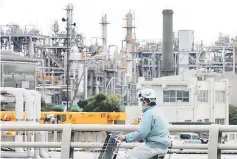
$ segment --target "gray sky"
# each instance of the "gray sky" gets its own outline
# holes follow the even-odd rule
[[[122,39],[124,38],[125,32],[121,27],[125,24],[122,19],[129,10],[135,11],[136,15],[136,34],[138,39],[160,39],[162,36],[162,9],[174,9],[174,31],[189,29],[195,30],[195,40],[198,41],[203,40],[205,44],[215,41],[220,31],[231,36],[235,36],[237,32],[237,20],[235,20],[235,16],[237,15],[236,0],[0,0],[0,24],[6,24],[10,22],[14,22],[21,25],[28,24],[33,24],[38,26],[45,34],[49,34],[54,20],[60,20],[61,29],[65,24],[61,24],[61,18],[66,16],[66,12],[63,10],[68,3],[73,3],[75,9],[74,12],[74,20],[77,24],[77,31],[84,34],[89,40],[90,37],[101,36],[101,27],[99,23],[102,13],[106,13],[109,21],[111,23],[108,27],[108,44],[120,44]]]

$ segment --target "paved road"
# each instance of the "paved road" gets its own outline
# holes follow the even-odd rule
[[[174,154],[170,156],[170,159],[208,159],[207,156],[208,155],[202,154],[198,155],[180,154]],[[96,159],[98,158],[96,154],[85,152],[75,152],[74,155],[75,153],[75,158],[82,159]],[[222,155],[222,158],[220,159],[237,159],[237,155]],[[52,158],[59,158],[59,153],[52,153]],[[169,155],[166,155],[165,159],[169,159]]]

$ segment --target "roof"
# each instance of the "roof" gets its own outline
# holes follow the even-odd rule
[[[36,59],[30,58],[23,56],[19,56],[21,55],[17,54],[10,50],[2,50],[1,52],[0,50],[1,60],[2,61],[15,61],[28,62],[37,63],[38,61]]]

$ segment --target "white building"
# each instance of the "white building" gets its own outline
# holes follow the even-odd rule
[[[164,113],[167,117],[170,122],[195,122],[199,121],[206,122],[212,122],[218,124],[229,124],[229,104],[228,100],[229,90],[229,83],[228,79],[222,79],[218,81],[214,81],[214,78],[208,78],[206,79],[198,78],[193,74],[184,74],[177,76],[169,76],[155,79],[152,81],[145,81],[141,79],[138,85],[139,88],[152,88],[157,94],[157,105],[162,109]],[[130,116],[129,114],[126,115]],[[134,112],[135,111],[129,111]]]

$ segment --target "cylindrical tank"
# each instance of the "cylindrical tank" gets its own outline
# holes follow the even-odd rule
[[[92,54],[96,54],[97,48],[98,47],[94,45],[90,45],[89,50],[90,53]]]
[[[163,67],[162,65],[163,74],[164,76],[173,75],[174,73],[174,66],[173,41],[173,11],[171,10],[163,10],[163,40],[162,59]]]
[[[59,30],[59,28],[58,21],[54,21],[56,22],[52,25],[52,31],[57,33]]]
[[[1,87],[20,87],[22,86],[27,88],[29,86],[30,89],[34,89],[35,87],[35,72],[37,65],[37,60],[30,58],[25,57],[18,55],[13,52],[9,50],[2,50],[1,53]]]

